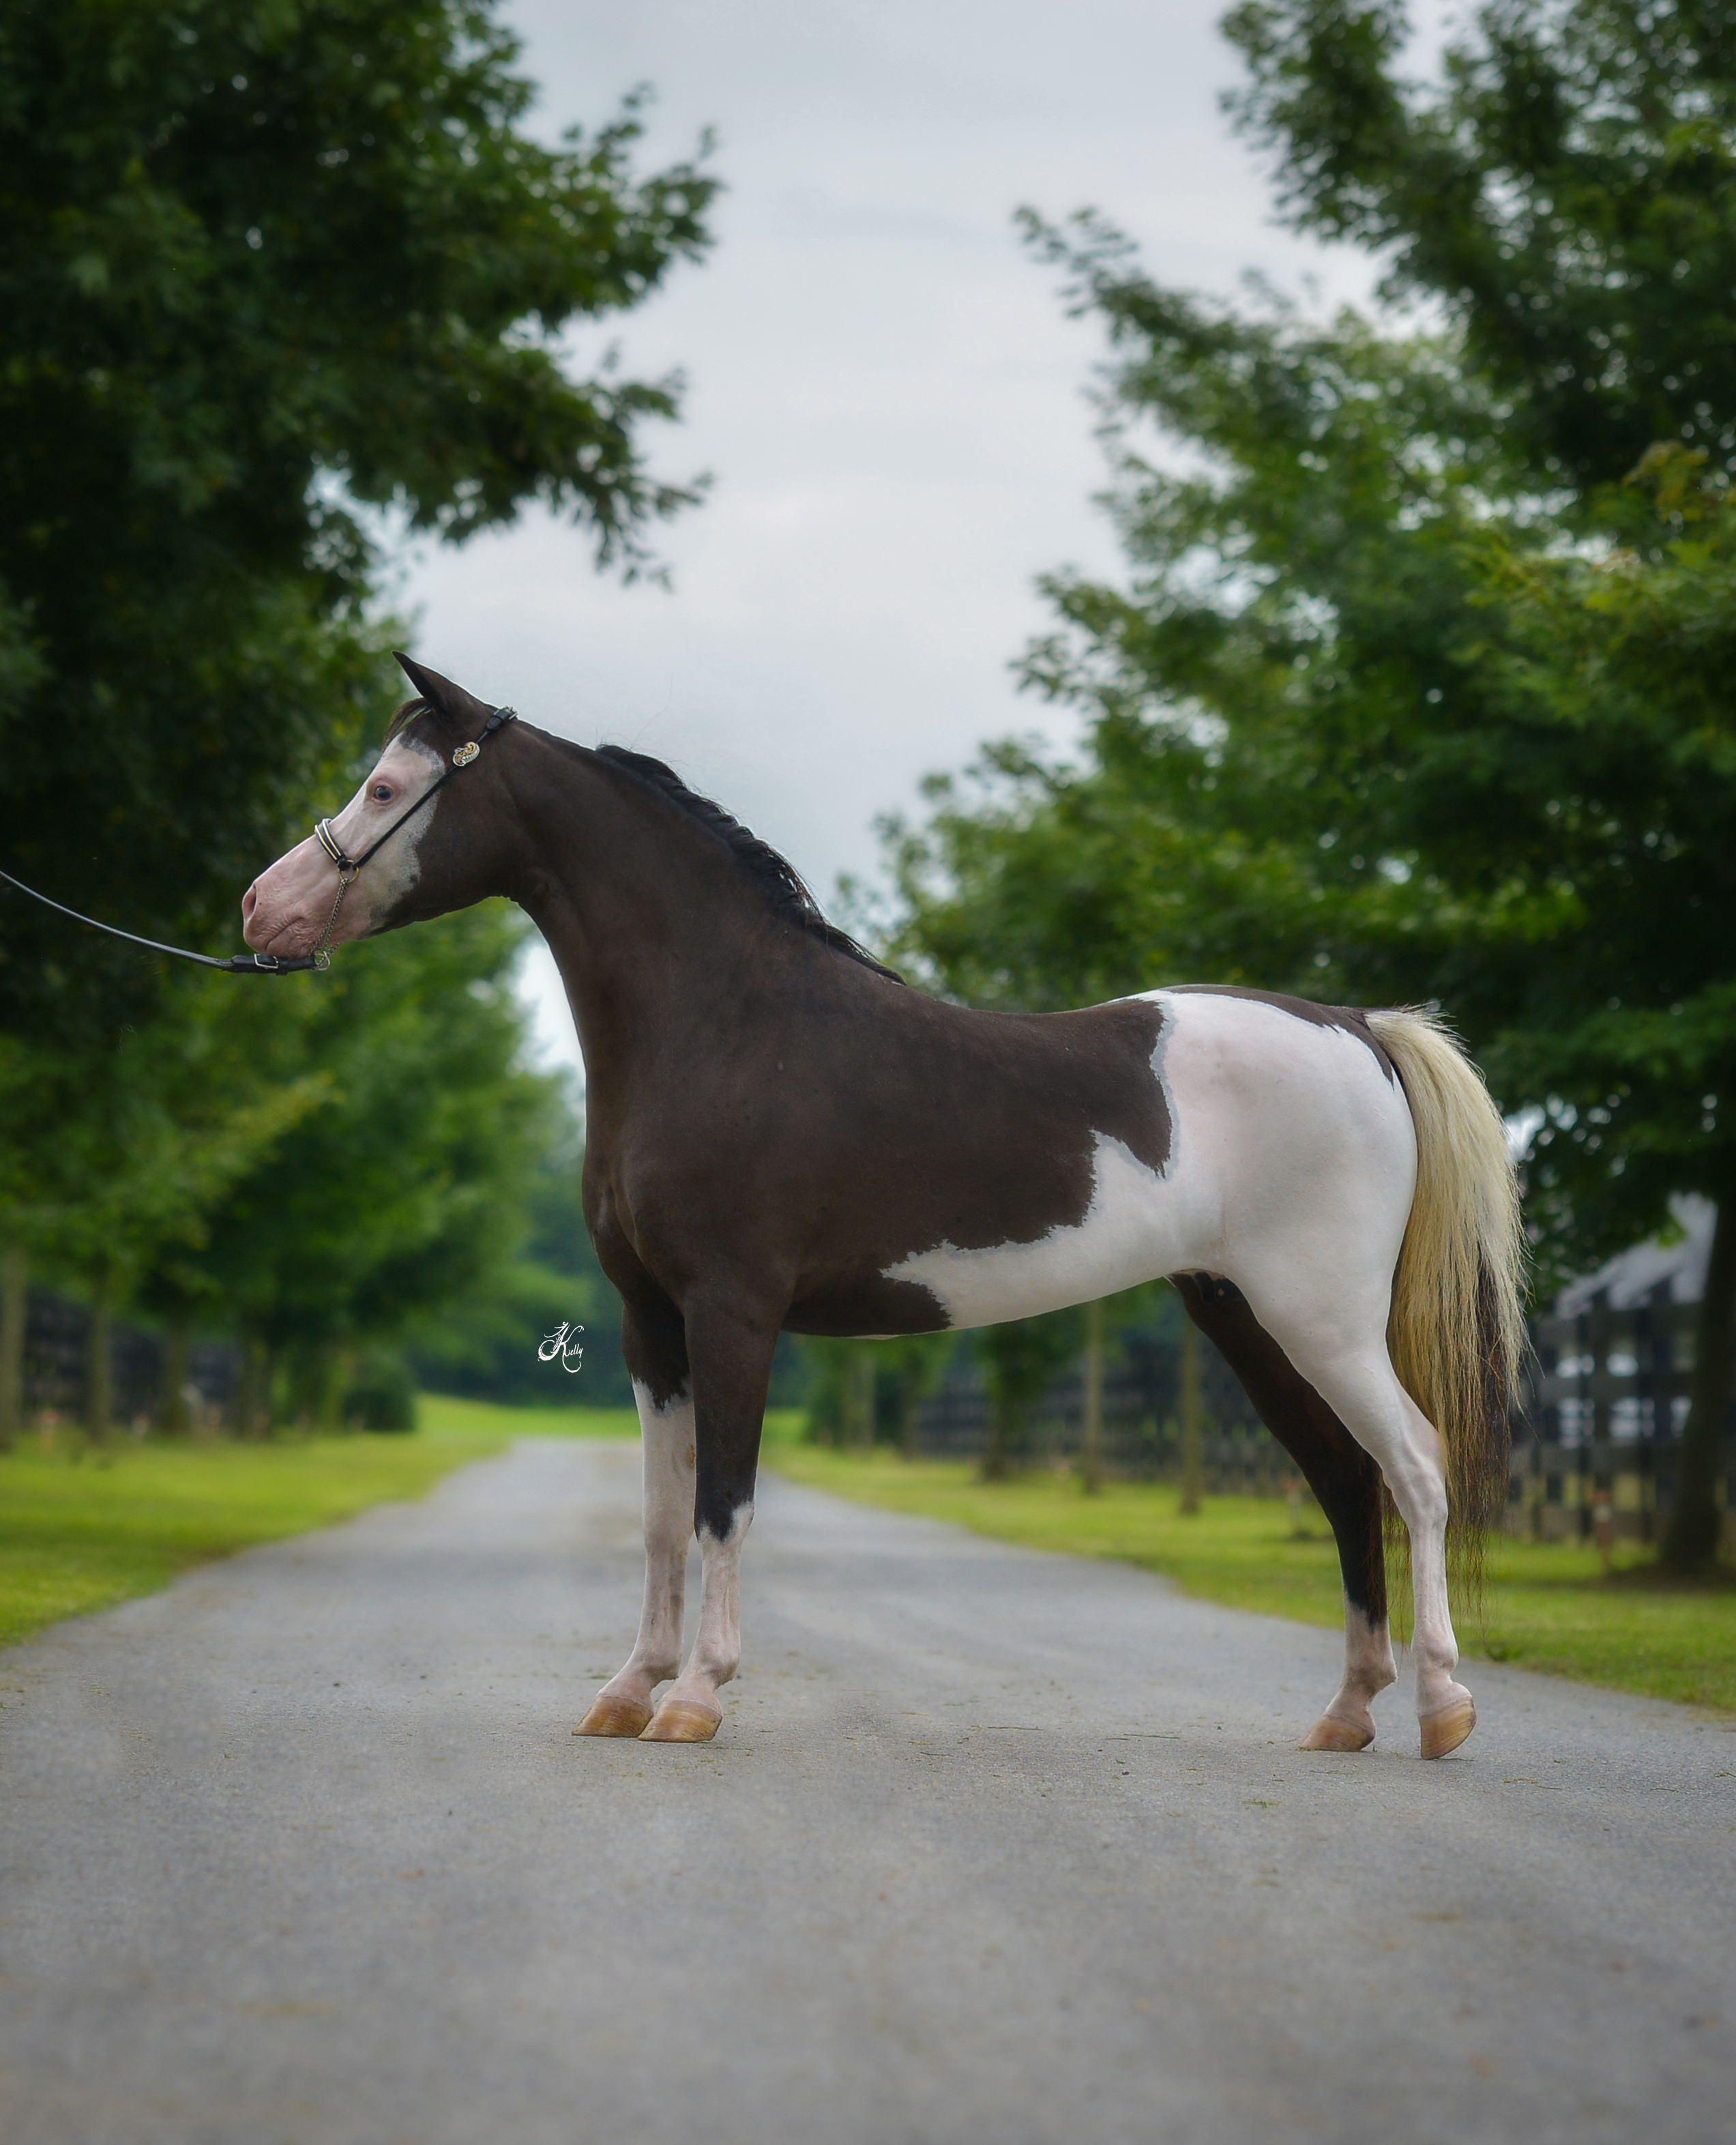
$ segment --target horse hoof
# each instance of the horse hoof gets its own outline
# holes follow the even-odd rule
[[[1420,1720],[1422,1758],[1425,1759],[1439,1759],[1456,1749],[1468,1738],[1475,1725],[1476,1715],[1473,1703],[1468,1697]]]
[[[721,1721],[721,1708],[714,1710],[692,1701],[670,1700],[664,1702],[641,1732],[639,1739],[657,1741],[695,1743],[712,1740]]]
[[[604,1694],[595,1698],[581,1721],[571,1731],[575,1735],[625,1738],[639,1736],[652,1718],[652,1709],[649,1702],[624,1696]]]
[[[1328,1715],[1322,1716],[1296,1747],[1307,1751],[1355,1752],[1365,1749],[1375,1739],[1374,1729],[1363,1729]]]

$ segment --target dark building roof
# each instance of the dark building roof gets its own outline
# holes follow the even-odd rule
[[[1558,1315],[1571,1316],[1586,1308],[1599,1291],[1607,1291],[1609,1308],[1626,1310],[1644,1301],[1659,1282],[1669,1280],[1671,1300],[1678,1303],[1697,1303],[1702,1296],[1715,1212],[1712,1203],[1695,1196],[1682,1196],[1671,1202],[1680,1234],[1667,1245],[1654,1239],[1619,1253],[1596,1272],[1570,1284],[1556,1299],[1554,1309]]]

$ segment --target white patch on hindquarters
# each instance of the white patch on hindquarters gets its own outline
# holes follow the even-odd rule
[[[1181,1127],[1166,1069],[1166,1058],[1177,1028],[1173,999],[1160,990],[1137,994],[1132,1001],[1153,1004],[1161,1018],[1150,1058],[1151,1071],[1160,1093],[1167,1127],[1167,1153],[1160,1174],[1166,1180],[1175,1180],[1181,1165]]]
[[[1163,1176],[1139,1161],[1122,1141],[1096,1133],[1092,1198],[1079,1223],[1057,1226],[1038,1240],[965,1250],[945,1242],[884,1269],[886,1279],[918,1283],[938,1299],[953,1328],[968,1328],[1014,1320],[1108,1295],[1171,1270],[1181,1248]]]

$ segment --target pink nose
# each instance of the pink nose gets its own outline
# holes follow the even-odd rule
[[[249,887],[243,897],[241,905],[244,926],[251,921],[257,904],[257,882]]]

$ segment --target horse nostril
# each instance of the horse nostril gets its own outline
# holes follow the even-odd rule
[[[257,889],[256,882],[247,889],[243,897],[241,905],[244,924],[251,920],[257,904]]]

